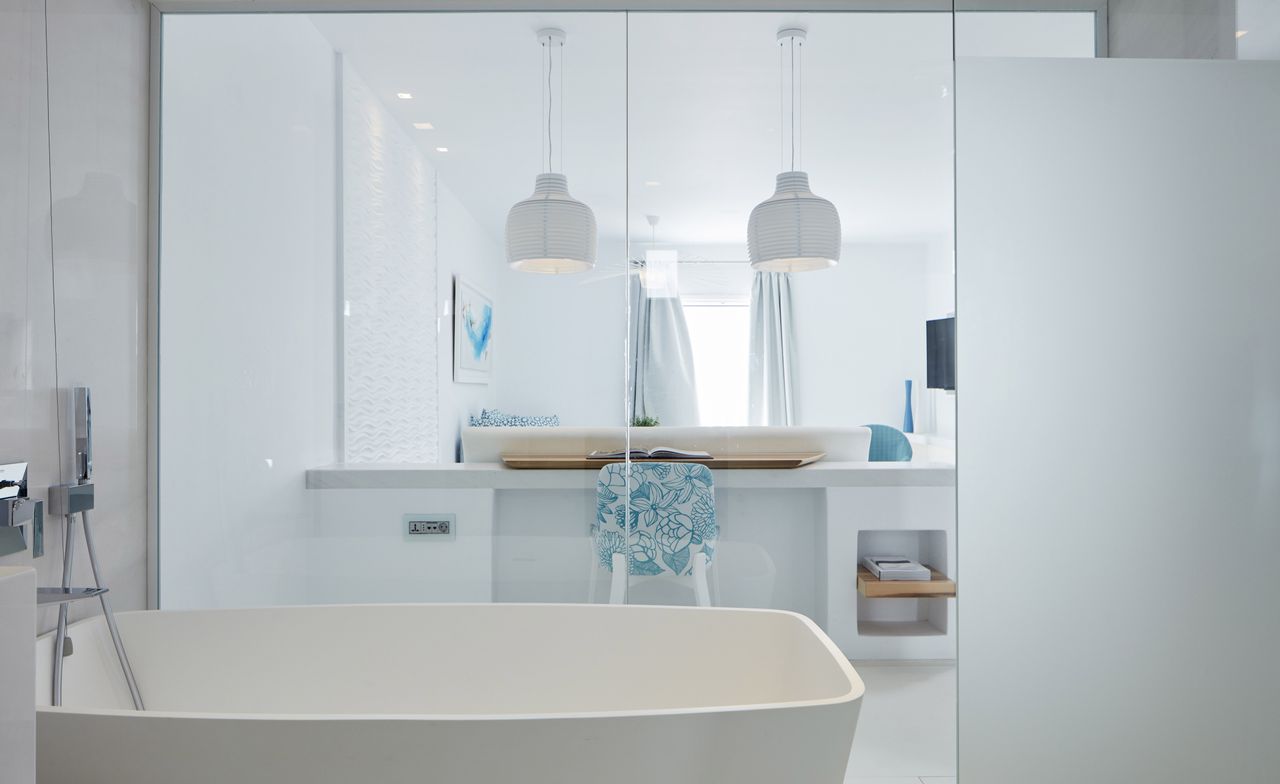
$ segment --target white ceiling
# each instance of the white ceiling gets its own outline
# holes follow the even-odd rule
[[[382,98],[439,168],[440,178],[493,234],[500,237],[508,208],[532,191],[534,177],[540,170],[540,53],[534,30],[552,25],[565,29],[565,169],[572,194],[594,208],[603,238],[621,238],[629,227],[633,239],[648,239],[647,213],[660,215],[659,240],[683,244],[727,244],[745,251],[745,227],[750,208],[770,194],[780,165],[778,26],[799,23],[810,30],[804,57],[803,167],[810,172],[813,190],[836,203],[847,240],[949,235],[952,221],[952,23],[950,14],[609,13],[314,14],[313,22]],[[1061,29],[1052,27],[1043,34],[1045,47],[1060,46]],[[434,131],[412,130],[413,122],[432,122]],[[397,92],[411,92],[413,100],[397,100]]]

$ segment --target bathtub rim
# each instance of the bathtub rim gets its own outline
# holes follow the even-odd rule
[[[252,721],[402,721],[471,722],[572,720],[611,718],[637,718],[785,710],[839,705],[860,701],[865,693],[865,685],[850,662],[830,638],[812,619],[798,612],[764,608],[702,607],[656,605],[609,605],[589,603],[513,602],[411,602],[407,603],[353,603],[255,606],[238,608],[174,609],[135,610],[115,613],[117,619],[137,615],[193,613],[229,613],[256,611],[336,608],[452,607],[555,607],[594,608],[599,611],[661,610],[665,612],[729,612],[780,616],[795,619],[805,626],[832,656],[849,687],[842,695],[818,699],[780,702],[634,710],[539,713],[465,714],[355,713],[246,713],[134,710],[130,708],[79,708],[36,703],[37,718],[42,714],[96,717],[115,717]],[[94,615],[69,624],[68,631],[83,625],[104,623],[102,615]],[[54,631],[37,636],[37,642],[54,637]]]

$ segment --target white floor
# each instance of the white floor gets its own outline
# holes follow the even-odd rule
[[[956,746],[956,677],[954,664],[853,664],[866,686],[845,784],[955,784]]]

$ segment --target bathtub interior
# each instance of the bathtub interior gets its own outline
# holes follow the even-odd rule
[[[857,676],[822,632],[800,616],[774,611],[626,606],[490,605],[367,605],[121,613],[119,625],[149,711],[210,714],[507,716],[700,710],[738,706],[783,706],[858,699],[863,691]],[[128,710],[129,700],[104,625],[96,618],[72,626],[76,652],[67,661],[64,679],[65,710]],[[37,703],[47,707],[51,641],[46,636],[40,643]]]

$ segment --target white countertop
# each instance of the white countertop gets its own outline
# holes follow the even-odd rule
[[[371,464],[355,465],[337,464],[310,469],[306,473],[306,488],[315,490],[336,489],[487,489],[500,490],[589,489],[595,486],[596,472],[592,470],[518,470],[496,463],[462,463],[458,464]],[[793,469],[739,469],[714,471],[716,488],[804,488],[898,486],[946,487],[955,485],[955,465],[948,463],[926,462],[822,462]]]

